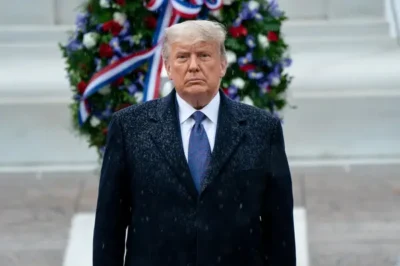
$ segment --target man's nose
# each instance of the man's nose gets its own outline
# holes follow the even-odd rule
[[[194,55],[193,54],[190,58],[189,67],[189,71],[191,72],[195,72],[199,71],[199,67],[197,59],[198,58]]]

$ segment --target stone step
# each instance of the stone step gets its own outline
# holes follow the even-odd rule
[[[288,17],[295,19],[323,19],[327,18],[332,19],[339,19],[363,17],[381,17],[384,12],[384,8],[385,4],[384,1],[370,0],[329,0],[278,0],[281,10],[284,10]]]
[[[360,97],[347,98],[289,98],[290,102],[298,107],[295,109],[287,109],[284,114],[284,129],[287,154],[291,159],[314,158],[378,158],[395,157],[400,158],[400,105],[398,104],[400,97]],[[89,149],[85,139],[78,136],[71,126],[71,114],[68,106],[69,102],[62,103],[53,102],[37,103],[11,104],[0,104],[0,124],[4,125],[0,131],[0,147],[8,152],[0,153],[0,165],[70,164],[78,165],[96,163],[96,154],[93,149]]]
[[[381,37],[389,37],[389,32],[388,23],[382,18],[365,18],[361,19],[348,19],[326,20],[290,20],[284,23],[283,27],[283,31],[286,37],[295,42],[296,39],[312,41],[327,38],[341,39],[345,38],[351,40],[359,38],[372,37],[380,36]],[[5,25],[0,27],[0,44],[22,44],[22,45],[66,42],[68,36],[68,32],[75,28],[71,25]]]
[[[0,24],[0,44],[13,44],[30,46],[31,45],[49,44],[53,43],[56,44],[60,42],[65,43],[68,39],[69,34],[68,33],[74,30],[74,27],[70,25],[5,25],[1,26]]]
[[[363,42],[352,42],[337,44],[320,42],[316,43],[290,43],[293,65],[287,70],[294,78],[290,91],[298,97],[312,94],[314,98],[317,95],[341,95],[345,97],[354,94],[361,95],[365,94],[386,96],[399,93],[400,74],[400,49],[393,40],[385,40],[381,39],[377,41]],[[12,98],[19,102],[31,97],[40,99],[44,96],[51,99],[60,98],[69,100],[71,96],[70,87],[66,78],[65,65],[57,46],[52,44],[50,45],[0,45],[0,55],[4,67],[0,67],[0,101],[11,101],[4,98]],[[165,72],[162,77],[166,77]]]
[[[339,19],[359,17],[381,17],[384,12],[385,3],[383,0],[379,1],[375,0],[354,0],[350,1],[346,0],[279,0],[280,9],[284,11],[290,18],[297,19],[322,19],[326,18],[333,19]],[[9,1],[6,8],[0,9],[0,25],[27,24],[40,24],[44,25],[57,24],[64,24],[73,23],[77,13],[83,9],[78,8],[87,1],[83,0],[38,0],[34,1]],[[226,5],[226,9],[230,8]]]
[[[371,36],[389,36],[389,24],[382,18],[356,18],[354,19],[343,19],[321,20],[289,20],[283,24],[283,33],[289,38],[308,38],[317,39],[325,37],[352,38]]]

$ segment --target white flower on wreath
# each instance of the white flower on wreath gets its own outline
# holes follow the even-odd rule
[[[241,78],[235,78],[232,80],[232,84],[238,88],[239,89],[243,89],[245,85],[245,81]]]
[[[110,86],[106,86],[102,88],[97,92],[100,93],[102,95],[107,95],[111,93],[111,89]]]
[[[139,103],[143,101],[143,92],[138,91],[138,92],[135,93],[134,96],[137,103]]]
[[[235,63],[236,63],[237,59],[237,58],[236,54],[232,51],[229,50],[227,51],[226,52],[227,61],[228,65]]]
[[[89,32],[85,34],[84,33],[83,40],[83,45],[88,49],[90,49],[96,46],[98,40],[99,34],[98,34],[94,32]]]
[[[115,12],[113,15],[113,19],[122,26],[123,26],[127,19],[127,15],[123,13],[119,12]]]
[[[278,86],[280,83],[281,82],[280,77],[276,76],[278,77],[273,77],[271,80],[271,84],[274,86]]]
[[[101,122],[98,118],[93,116],[93,118],[92,116],[90,120],[90,124],[92,127],[96,127],[100,125],[101,123]]]
[[[103,8],[109,8],[110,6],[110,1],[108,0],[100,0],[99,5]]]
[[[262,48],[267,48],[269,45],[269,41],[267,37],[267,36],[260,34],[258,34],[257,39],[258,39],[258,43],[260,44]]]
[[[136,44],[140,44],[141,39],[142,41],[142,37],[143,37],[141,33],[139,33],[137,34],[132,36],[132,41]]]
[[[253,101],[249,96],[245,96],[242,101],[242,103],[247,104],[253,106],[254,106],[254,102]]]
[[[226,5],[230,5],[237,0],[223,0],[223,4]]]
[[[220,9],[211,11],[209,12],[215,17],[220,20],[222,19],[221,12],[221,10]]]
[[[254,11],[258,9],[259,9],[260,5],[260,3],[254,0],[252,0],[248,2],[248,6],[250,10],[250,11]]]

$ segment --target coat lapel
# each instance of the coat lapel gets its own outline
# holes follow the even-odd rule
[[[209,184],[217,177],[224,166],[239,144],[244,135],[245,119],[238,107],[237,103],[226,97],[224,93],[220,91],[221,98],[215,144],[213,152],[212,152],[210,164],[202,186],[201,192],[202,194]]]
[[[155,110],[149,114],[151,120],[156,123],[150,131],[151,137],[157,147],[164,156],[178,177],[182,184],[184,184],[192,196],[197,197],[198,193],[194,184],[187,161],[185,157],[182,142],[179,119],[178,116],[176,102],[175,90],[165,97],[161,99]]]

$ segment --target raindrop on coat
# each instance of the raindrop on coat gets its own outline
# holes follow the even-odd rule
[[[221,210],[223,208],[223,204],[220,204],[219,207]]]
[[[102,243],[102,249],[104,249],[105,245],[106,244]]]
[[[242,209],[243,207],[243,205],[244,204],[240,203],[239,208]]]
[[[260,221],[262,221],[262,217],[260,215],[259,217]]]
[[[250,234],[254,233],[253,232],[253,229],[251,227],[250,229]]]

